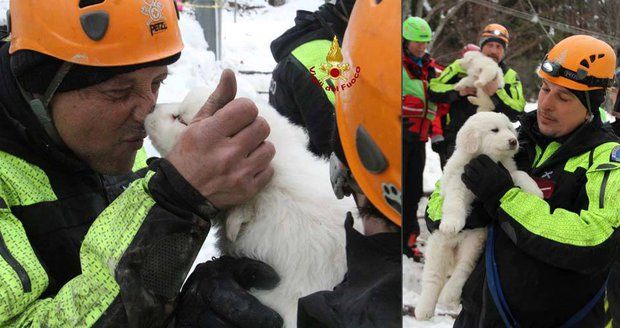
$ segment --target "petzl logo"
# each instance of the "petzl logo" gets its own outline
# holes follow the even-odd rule
[[[151,35],[167,30],[167,27],[163,13],[163,5],[157,0],[144,0],[144,5],[141,10],[142,14],[148,16],[147,26],[149,27]]]
[[[336,35],[334,37],[330,49],[326,57],[327,62],[322,64],[319,68],[320,73],[317,72],[314,65],[310,69],[313,83],[328,91],[337,92],[353,86],[360,74],[361,70],[359,66],[355,68],[355,72],[346,73],[350,70],[350,65],[347,63],[343,63],[343,58]],[[350,79],[346,75],[352,73],[354,78]]]

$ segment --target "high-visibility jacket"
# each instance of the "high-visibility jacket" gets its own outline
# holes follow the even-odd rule
[[[167,161],[152,162],[148,169],[142,155],[135,165],[136,172],[120,176],[106,176],[96,173],[74,155],[55,146],[46,135],[18,90],[10,70],[7,42],[0,50],[0,326],[23,327],[89,327],[93,326],[142,327],[165,326],[171,316],[179,290],[210,228],[208,216],[214,214],[201,209],[204,199]]]

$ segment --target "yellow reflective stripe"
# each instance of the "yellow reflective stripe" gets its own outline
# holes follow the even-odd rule
[[[538,160],[535,165],[535,167],[539,167],[555,153],[561,146],[561,144],[557,142],[553,141],[547,146],[542,155]]]
[[[321,65],[327,62],[327,55],[331,46],[331,41],[325,40],[314,40],[300,45],[290,53],[307,68],[309,72],[312,70],[315,76],[319,81],[323,81],[328,75],[328,73],[321,70]],[[327,85],[325,83],[323,90],[330,102],[334,105],[335,103],[335,95],[333,91],[326,90]]]
[[[43,202],[48,202],[58,200],[52,189],[47,175],[38,167],[10,154],[0,151],[0,190],[2,190],[4,200],[8,206],[20,205],[25,206]]]
[[[510,85],[510,94],[508,94],[504,88],[498,89],[496,93],[502,102],[508,106],[512,109],[518,112],[523,112],[526,103],[523,95],[521,82],[517,79],[517,74],[513,69],[509,69],[504,76],[504,80],[506,84]]]
[[[438,180],[435,185],[435,189],[431,195],[428,204],[427,209],[428,217],[433,221],[437,221],[441,220],[442,216],[443,199],[441,195],[441,190],[440,181]]]
[[[134,165],[131,171],[135,172],[146,167],[147,167],[147,165],[146,161],[148,157],[147,156],[146,151],[144,147],[143,147],[138,150],[134,161]]]

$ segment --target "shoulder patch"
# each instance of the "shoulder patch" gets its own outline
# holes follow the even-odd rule
[[[620,162],[620,145],[617,145],[611,152],[610,161],[615,162]]]

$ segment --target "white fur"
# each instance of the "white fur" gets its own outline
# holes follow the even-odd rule
[[[501,69],[494,60],[478,51],[470,51],[465,53],[462,59],[459,59],[459,65],[466,70],[468,75],[460,80],[453,88],[457,91],[465,89],[465,87],[476,87],[476,96],[468,96],[468,100],[473,104],[478,106],[478,112],[487,111],[492,111],[495,107],[489,95],[484,92],[483,87],[494,80],[497,82],[498,88],[503,88],[504,84],[503,73]]]
[[[433,316],[437,300],[449,306],[458,306],[463,285],[473,270],[483,248],[487,232],[486,227],[462,231],[467,217],[471,211],[471,204],[475,197],[462,181],[461,176],[464,171],[464,166],[480,154],[485,154],[495,161],[502,163],[510,173],[514,183],[525,191],[542,198],[542,193],[532,178],[522,171],[518,171],[513,157],[518,151],[517,135],[514,126],[504,114],[491,112],[480,112],[470,117],[459,131],[457,135],[455,152],[446,164],[441,181],[443,204],[442,210],[443,214],[439,229],[428,238],[422,280],[422,292],[415,313],[417,319],[426,320]],[[510,139],[517,146],[510,146]],[[497,133],[491,130],[498,129]]]
[[[303,129],[293,125],[267,104],[258,102],[259,115],[265,118],[271,127],[271,133],[267,140],[272,141],[277,151],[272,163],[275,171],[274,177],[266,187],[251,200],[230,210],[223,222],[215,222],[218,227],[218,246],[224,255],[244,256],[262,261],[273,267],[281,277],[281,283],[273,290],[252,290],[253,294],[264,304],[271,307],[283,316],[286,327],[296,327],[297,311],[297,300],[301,297],[320,290],[330,290],[343,279],[346,269],[344,220],[347,212],[354,207],[350,200],[337,200],[331,188],[328,163],[312,155],[306,148],[308,138]],[[175,117],[180,115],[188,123],[212,92],[204,87],[192,90],[183,103],[158,105],[154,113],[147,118],[145,125],[156,149],[163,155],[170,150],[185,127]]]

